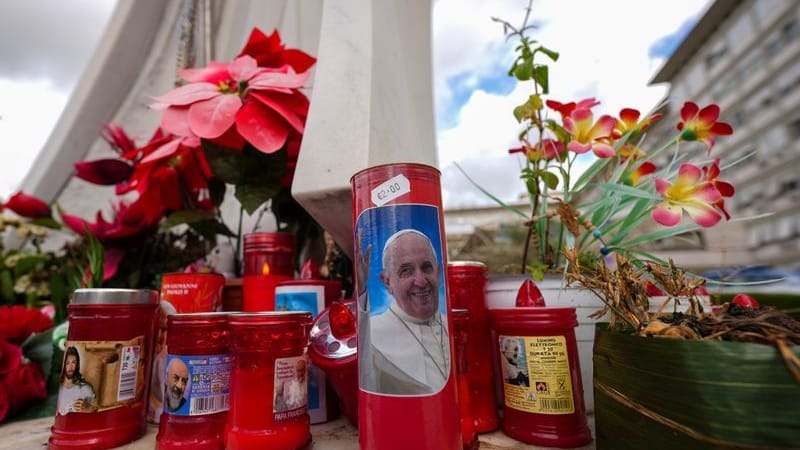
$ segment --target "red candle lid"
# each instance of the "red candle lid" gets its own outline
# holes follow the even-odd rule
[[[255,233],[250,233],[245,235],[243,240],[244,244],[244,252],[257,251],[261,251],[284,252],[293,253],[295,249],[295,237],[292,233],[278,232],[259,232]]]
[[[528,277],[523,283],[518,292],[516,299],[516,307],[546,307],[545,301],[541,292],[534,282]]]
[[[472,272],[483,273],[487,271],[487,267],[484,263],[476,261],[452,261],[447,263],[448,273],[455,273]]]
[[[322,358],[338,360],[356,355],[357,346],[356,305],[354,300],[344,302],[335,302],[320,313],[314,321],[310,334],[311,345],[310,349]]]

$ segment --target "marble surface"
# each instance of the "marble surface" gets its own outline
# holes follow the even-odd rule
[[[53,422],[53,418],[43,418],[4,425],[0,426],[0,450],[42,450],[45,446],[50,433],[50,428]],[[312,426],[313,443],[312,450],[347,450],[358,449],[358,437],[357,430],[344,419],[338,419],[327,423]],[[506,436],[499,431],[480,435],[480,449],[489,450],[545,450],[545,447],[532,446],[521,443]],[[157,427],[149,424],[147,434],[139,440],[117,448],[123,450],[153,450]],[[580,447],[579,450],[595,450],[594,442],[586,446]],[[593,417],[589,416],[589,424],[594,436],[594,430]]]

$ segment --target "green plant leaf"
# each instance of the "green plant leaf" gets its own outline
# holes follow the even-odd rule
[[[543,104],[541,98],[538,94],[529,96],[525,103],[514,108],[514,115],[518,122],[521,122],[526,119],[530,119],[534,117],[537,111],[542,108]]]
[[[15,297],[13,289],[14,282],[13,281],[12,275],[10,270],[2,270],[0,273],[0,291],[4,300],[9,304],[13,304],[15,301]]]
[[[62,228],[61,224],[59,223],[51,217],[40,217],[38,218],[31,219],[32,224],[48,228],[57,230]]]
[[[540,175],[542,179],[545,183],[549,189],[556,189],[559,183],[559,179],[557,175],[551,172],[547,171],[541,171]]]
[[[221,235],[231,237],[236,237],[236,234],[232,231],[224,224],[215,219],[214,220],[196,221],[189,223],[189,227],[210,242],[215,242],[218,235]]]
[[[589,185],[599,187],[603,189],[607,192],[617,192],[628,196],[656,201],[661,200],[661,196],[657,194],[641,189],[625,185],[609,183],[594,183]]]
[[[244,152],[231,149],[218,145],[206,140],[202,140],[202,145],[208,162],[214,176],[225,183],[234,184],[242,183],[247,181],[246,172],[246,164]]]
[[[279,190],[278,186],[271,186],[260,184],[241,184],[236,186],[235,191],[235,196],[240,202],[245,211],[249,214],[253,214],[256,210],[267,202],[271,198],[277,194]]]
[[[515,66],[514,75],[518,80],[522,81],[526,81],[530,79],[533,72],[533,63],[532,58],[525,58],[519,63]]]
[[[508,205],[498,198],[490,193],[481,186],[476,183],[464,170],[458,163],[454,162],[455,167],[463,174],[472,185],[478,189],[485,195],[494,201],[500,206],[509,211],[520,216],[525,219],[529,219],[529,216],[521,211]]]
[[[216,220],[216,213],[212,210],[196,210],[182,210],[173,212],[160,224],[159,231],[165,232],[178,225],[185,224],[191,224],[199,222],[203,222],[211,220]]]
[[[534,69],[533,77],[536,83],[541,86],[544,94],[548,94],[549,90],[548,67],[545,65],[537,65]]]
[[[47,261],[49,258],[48,256],[41,254],[35,254],[31,255],[25,256],[18,260],[14,268],[14,279],[18,278],[23,275],[27,274],[35,270],[37,266]]]
[[[52,365],[53,347],[52,339],[53,327],[43,332],[33,334],[26,339],[21,346],[24,356],[37,363],[41,368],[43,373],[46,375],[50,373]]]
[[[533,51],[535,52],[539,51],[547,55],[553,62],[557,61],[559,57],[559,53],[555,51],[549,49],[543,46],[540,46]]]
[[[226,184],[219,179],[215,178],[211,178],[208,182],[209,194],[213,204],[218,208],[223,202],[226,190]]]

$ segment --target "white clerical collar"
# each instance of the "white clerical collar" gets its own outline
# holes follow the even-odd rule
[[[390,309],[402,320],[406,322],[414,323],[420,325],[432,325],[438,322],[437,318],[438,312],[434,314],[431,318],[425,320],[419,319],[409,315],[402,310],[396,300],[391,303]]]

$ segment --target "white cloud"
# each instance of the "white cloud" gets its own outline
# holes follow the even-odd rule
[[[649,112],[666,94],[666,86],[647,87],[647,83],[663,61],[648,58],[648,49],[658,39],[674,32],[686,21],[702,12],[709,1],[681,0],[646,2],[631,0],[572,0],[568,2],[553,0],[538,0],[533,3],[532,21],[540,27],[528,33],[541,44],[560,53],[558,62],[541,61],[550,65],[551,98],[569,102],[594,95],[603,103],[595,109],[596,116],[602,113],[616,115],[623,106]],[[446,207],[472,206],[492,203],[479,191],[464,184],[463,176],[450,165],[456,160],[469,167],[480,161],[476,171],[468,171],[478,183],[505,200],[511,200],[524,191],[516,170],[518,164],[505,151],[515,145],[518,127],[512,113],[513,108],[532,93],[530,83],[521,83],[509,96],[490,94],[477,89],[457,114],[456,126],[438,130],[439,165],[443,168],[443,186]],[[476,0],[438,0],[434,7],[434,84],[437,107],[450,104],[454,96],[446,80],[466,72],[485,78],[501,58],[511,62],[508,55],[515,42],[504,42],[501,25],[490,20],[493,15],[520,26],[528,0],[485,1]],[[503,187],[505,183],[516,188]],[[495,192],[489,186],[498,186]]]
[[[67,93],[57,89],[48,80],[23,82],[0,79],[0,152],[0,159],[4,162],[0,166],[0,198],[5,200],[18,189],[18,185],[29,169],[34,159],[47,140],[67,101]]]

